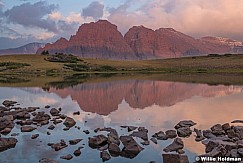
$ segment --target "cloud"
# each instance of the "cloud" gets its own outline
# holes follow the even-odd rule
[[[55,36],[55,33],[51,32],[42,32],[40,33],[35,37],[40,40],[44,40],[49,39]]]
[[[63,16],[62,15],[61,13],[57,11],[54,11],[48,15],[48,19],[55,21],[61,20]]]
[[[123,4],[117,7],[108,10],[110,14],[107,19],[118,25],[119,29],[124,33],[133,25],[143,25],[153,29],[157,29],[163,27],[172,27],[178,30],[194,36],[199,37],[207,35],[211,35],[229,37],[237,38],[243,39],[243,35],[242,31],[243,27],[243,21],[239,21],[243,19],[243,0],[213,0],[215,1],[209,0],[152,0],[148,1],[144,0],[140,0],[143,4],[145,4],[134,10],[130,9],[136,7],[137,3],[134,1],[127,1]]]
[[[79,13],[71,12],[69,16],[66,17],[66,22],[69,23],[81,23],[79,24],[83,23],[84,20],[82,16],[81,17],[81,13]]]
[[[89,6],[88,5],[85,9],[84,7],[82,11],[82,16],[87,17],[91,17],[95,19],[96,20],[97,20],[103,16],[104,5],[97,1],[92,2]]]
[[[19,6],[15,6],[3,13],[6,17],[8,22],[11,23],[18,24],[22,25],[26,27],[38,27],[42,29],[45,29],[51,32],[57,32],[57,29],[54,21],[45,18],[46,15],[50,14],[54,10],[58,7],[57,6],[52,4],[53,5],[49,5],[43,1],[39,1],[41,2],[33,3],[35,4],[27,3],[22,4]]]

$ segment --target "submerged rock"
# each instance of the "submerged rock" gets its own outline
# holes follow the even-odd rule
[[[115,157],[120,155],[121,151],[118,145],[114,143],[110,143],[112,144],[109,144],[108,150],[111,155],[111,156]]]
[[[90,147],[93,148],[99,148],[107,144],[108,142],[108,138],[106,136],[102,135],[99,135],[95,136],[92,138],[89,137],[89,138],[88,142]]]
[[[142,127],[139,127],[138,131],[134,131],[131,135],[130,133],[130,136],[138,137],[144,140],[144,141],[148,140],[148,134],[147,136],[148,130]]]
[[[81,148],[78,148],[78,149],[73,152],[75,153],[73,153],[76,157],[81,155]]]
[[[50,125],[48,128],[50,130],[52,130],[56,127],[54,125]]]
[[[196,125],[196,123],[191,120],[182,120],[184,121],[180,121],[175,127],[175,129],[177,129],[183,127],[190,127]]]
[[[120,139],[122,143],[124,146],[120,155],[123,157],[132,158],[136,157],[144,148],[143,148],[138,144],[137,143],[132,137],[133,136],[120,136]]]
[[[67,155],[59,157],[62,159],[69,160],[70,160],[74,157],[70,154]]]
[[[234,120],[230,123],[243,123],[243,120]]]
[[[3,129],[8,128],[12,129],[14,127],[13,116],[2,116],[4,117],[0,117],[0,131],[5,130]]]
[[[83,140],[84,139],[73,139],[75,140],[70,140],[69,143],[71,145],[75,145],[79,143],[79,142]]]
[[[9,107],[14,106],[17,102],[16,101],[6,100],[5,101],[4,100],[2,104],[6,107]]]
[[[189,128],[191,127],[182,127],[177,129],[177,133],[179,137],[189,137],[192,133],[191,129]]]
[[[21,132],[31,132],[37,128],[30,126],[22,126],[21,128]]]
[[[179,149],[183,149],[184,148],[184,144],[181,138],[177,138],[173,140],[175,141],[171,142],[173,143],[169,145],[165,148],[164,149],[165,153],[166,152],[178,151]]]
[[[35,122],[39,123],[43,121],[51,119],[50,115],[49,115],[44,112],[38,112],[34,118],[32,120]]]
[[[17,142],[18,142],[16,138],[1,138],[0,136],[0,152],[7,150],[7,149],[14,148]]]
[[[205,138],[202,134],[201,130],[199,130],[195,128],[194,129],[195,134],[196,132],[196,136],[195,141],[201,141],[205,139]]]
[[[55,108],[53,108],[50,110],[50,114],[53,116],[59,116],[60,111]]]
[[[153,137],[154,138],[149,139],[154,143],[157,144],[157,139]]]
[[[68,146],[64,140],[61,140],[60,143],[52,144],[54,143],[47,144],[51,146],[51,148],[52,148],[56,151],[58,151],[62,149],[67,147]]]
[[[111,159],[111,157],[107,151],[101,151],[100,155],[100,159],[101,157],[103,162],[107,161]]]
[[[41,158],[43,159],[39,160],[39,163],[59,163],[59,161],[54,160],[46,158]]]
[[[223,129],[221,124],[217,124],[211,127],[212,133],[213,134],[216,136],[225,135],[225,131]]]
[[[73,112],[73,115],[80,115],[80,111],[76,111],[78,112]]]
[[[167,140],[168,138],[166,134],[162,131],[160,131],[151,136],[154,137],[159,140]]]
[[[163,159],[163,163],[189,163],[188,157],[186,155],[174,154],[162,154]]]
[[[168,130],[164,133],[166,133],[166,137],[169,138],[171,138],[172,139],[177,137],[177,134],[175,130]]]
[[[67,127],[71,128],[71,127],[75,126],[76,122],[73,118],[69,117],[66,117],[66,118],[63,124]]]
[[[85,130],[83,131],[85,134],[89,134],[90,133],[89,130]]]
[[[40,136],[39,135],[39,134],[35,134],[31,136],[31,139],[35,139]]]

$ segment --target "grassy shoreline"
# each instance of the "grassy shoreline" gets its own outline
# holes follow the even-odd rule
[[[126,61],[122,60],[120,61],[96,59],[78,59],[75,63],[57,62],[51,62],[46,60],[46,56],[40,55],[7,55],[5,56],[0,56],[0,86],[46,86],[51,83],[51,84],[65,86],[86,82],[108,81],[126,79],[149,79],[169,81],[186,82],[195,83],[218,84],[231,85],[229,84],[243,85],[243,55],[217,56],[210,56],[190,57],[152,60],[130,61]]]

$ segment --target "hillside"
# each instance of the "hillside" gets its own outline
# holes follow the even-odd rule
[[[32,54],[36,53],[39,48],[44,47],[45,44],[43,43],[30,43],[28,44],[20,47],[14,48],[4,49],[0,50],[0,54],[2,55],[5,54],[3,55],[14,54]]]

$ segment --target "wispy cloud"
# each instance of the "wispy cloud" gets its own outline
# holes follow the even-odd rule
[[[4,14],[6,17],[8,22],[10,23],[19,24],[28,27],[37,27],[43,29],[45,29],[51,32],[57,32],[57,29],[55,24],[52,20],[44,18],[47,15],[51,13],[53,13],[51,12],[57,8],[57,6],[55,5],[49,5],[43,1],[41,1],[33,4],[29,3],[25,3],[21,5],[17,6],[15,6],[12,8],[7,10]]]
[[[104,10],[103,12],[104,8],[104,5],[101,3],[97,1],[93,1],[95,2],[90,3],[90,5],[85,8],[83,8],[82,12],[82,16],[87,17],[91,17],[95,19],[96,20],[97,20],[103,16]]]

